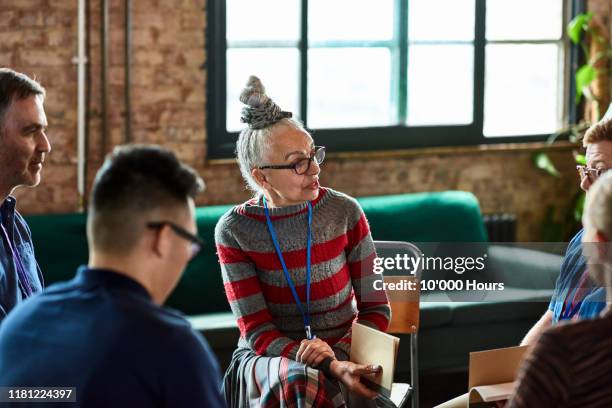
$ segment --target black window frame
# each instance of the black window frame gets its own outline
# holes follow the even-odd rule
[[[486,29],[486,0],[475,0],[474,74],[473,89],[473,123],[464,125],[444,125],[424,126],[404,125],[310,130],[318,145],[325,145],[329,152],[347,152],[380,151],[432,147],[470,146],[501,143],[541,142],[549,138],[551,134],[493,137],[485,137],[483,133]],[[206,33],[207,105],[206,127],[207,131],[207,159],[221,159],[234,157],[235,144],[239,132],[227,132],[226,127],[226,19],[225,0],[208,0],[206,5],[207,21]],[[307,30],[308,0],[300,0],[301,5],[300,78],[300,117],[307,120],[307,94],[308,34]],[[399,51],[400,88],[405,89],[406,85],[408,58],[408,0],[395,0],[399,11]],[[579,51],[577,46],[566,46],[565,51],[570,54],[564,59],[569,65],[570,75],[564,75],[566,95],[574,95],[575,85],[573,77],[579,58]],[[585,12],[585,0],[566,0],[564,18]],[[575,123],[580,109],[574,104],[573,97],[569,97],[563,102],[569,123]],[[405,95],[399,99],[400,123],[405,117]],[[564,25],[562,39],[567,44]]]

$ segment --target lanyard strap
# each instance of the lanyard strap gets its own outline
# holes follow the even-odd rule
[[[573,296],[571,301],[569,301],[569,291],[564,303],[564,307],[563,312],[560,317],[561,320],[567,320],[572,318],[579,310],[582,304],[585,294],[589,290],[586,287],[587,280],[589,275],[587,270],[585,270],[582,275],[579,281],[577,286],[573,292]]]
[[[287,268],[283,257],[269,213],[267,203],[265,197],[263,197],[264,208],[267,224],[274,246],[282,267],[284,274],[297,306],[302,316],[307,339],[312,339],[313,337],[310,325],[310,297],[311,275],[311,235],[312,213],[312,206],[310,202],[307,202],[308,210],[307,248],[307,253],[306,257],[307,265],[306,288],[306,308],[305,312],[297,292],[295,286]]]
[[[7,245],[12,258],[14,260],[22,290],[27,298],[29,296],[32,294],[32,290],[30,282],[25,269],[21,261],[20,257],[18,253],[13,247],[11,240],[6,229],[0,221],[0,228]]]

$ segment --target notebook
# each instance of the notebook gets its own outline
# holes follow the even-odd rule
[[[382,366],[382,372],[374,376],[365,376],[361,378],[365,385],[390,398],[396,361],[399,345],[399,338],[355,322],[352,326],[352,337],[350,359],[354,363],[370,365],[378,365]]]

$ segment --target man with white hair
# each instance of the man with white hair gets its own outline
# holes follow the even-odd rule
[[[612,172],[601,176],[588,192],[583,218],[584,232],[582,240],[583,253],[587,261],[587,268],[589,275],[605,292],[608,306],[603,310],[598,318],[559,326],[545,331],[534,345],[532,352],[528,354],[519,372],[518,385],[515,394],[509,403],[509,408],[536,407],[609,407],[612,403],[612,388],[610,384],[612,368],[612,310],[610,306],[612,299]]]

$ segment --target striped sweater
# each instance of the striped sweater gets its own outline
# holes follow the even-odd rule
[[[603,317],[576,323],[564,324],[546,331],[534,346],[533,350],[528,354],[519,371],[517,391],[507,406],[511,408],[534,407],[612,407],[612,311],[608,311]]]
[[[348,196],[330,189],[321,188],[318,198],[312,202],[313,210],[311,256],[311,292],[310,311],[313,334],[329,343],[340,360],[347,360],[350,354],[351,326],[354,320],[382,331],[387,329],[390,318],[390,308],[385,293],[372,288],[372,263],[376,255],[368,223],[362,210],[356,201]],[[235,207],[221,217],[214,231],[226,294],[241,333],[238,346],[252,349],[259,355],[275,357],[282,356],[294,359],[301,340],[305,337],[302,317],[287,283],[267,226],[261,197]],[[304,308],[306,295],[307,202],[300,205],[269,209],[271,218],[284,259]]]

